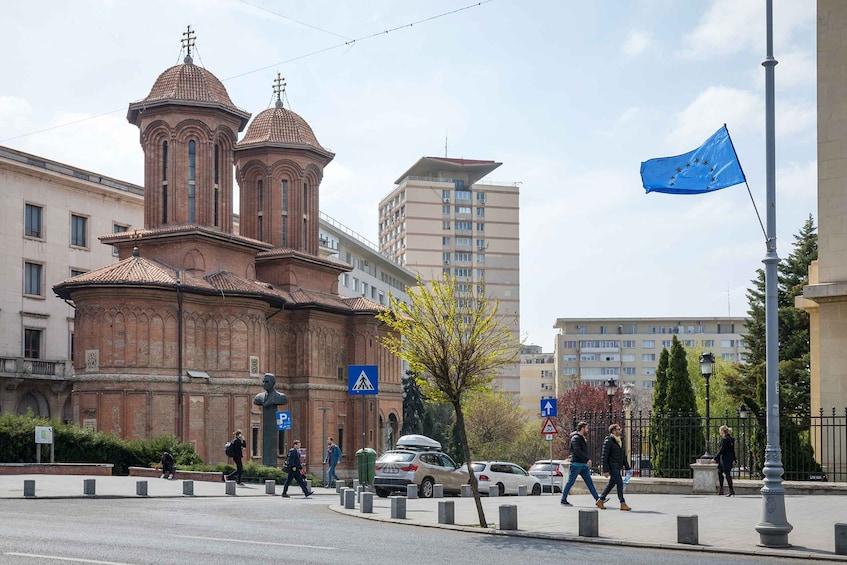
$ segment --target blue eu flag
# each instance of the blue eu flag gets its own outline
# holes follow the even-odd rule
[[[698,148],[682,155],[650,159],[641,163],[641,176],[643,185],[647,192],[659,192],[671,194],[700,194],[715,191],[747,181],[745,177],[725,124]]]

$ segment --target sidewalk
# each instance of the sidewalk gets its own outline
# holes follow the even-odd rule
[[[564,507],[559,504],[560,495],[481,498],[489,529],[480,529],[474,498],[412,499],[406,501],[407,520],[391,520],[390,499],[373,496],[373,514],[362,514],[358,503],[354,510],[344,509],[339,494],[333,489],[316,487],[310,500],[328,506],[334,511],[359,518],[428,527],[438,527],[492,535],[524,536],[575,542],[670,548],[682,550],[773,556],[847,562],[847,556],[835,555],[834,524],[847,522],[847,497],[831,494],[785,495],[786,516],[794,530],[787,536],[792,547],[784,549],[758,547],[759,536],[755,528],[763,513],[763,503],[760,494],[745,494],[730,498],[711,495],[627,493],[627,502],[634,509],[630,512],[620,512],[614,495],[604,510],[597,510],[590,496],[574,490],[569,498],[574,507]],[[147,498],[185,498],[182,481],[133,477],[52,475],[0,475],[0,499],[24,498],[24,480],[35,480],[35,500],[54,498],[143,498],[135,495],[138,481],[147,481]],[[677,515],[698,515],[700,545],[677,544]],[[578,518],[580,510],[598,511],[599,538],[587,538],[578,536]],[[193,497],[227,497],[225,483],[193,481]],[[497,530],[500,505],[513,505],[517,507],[518,531]],[[454,525],[438,524],[438,503],[451,500],[454,504]],[[264,484],[249,484],[236,488],[236,497],[267,497]],[[85,479],[95,479],[95,496],[84,495]],[[293,500],[302,499],[302,494],[296,485],[289,491]],[[277,497],[282,491],[278,484],[274,490]]]

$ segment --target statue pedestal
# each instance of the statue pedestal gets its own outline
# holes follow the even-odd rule
[[[716,493],[718,485],[717,468],[717,463],[708,458],[700,458],[697,462],[689,465],[693,472],[693,483],[692,494],[708,494],[712,495]]]

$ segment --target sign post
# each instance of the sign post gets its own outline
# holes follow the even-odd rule
[[[553,414],[546,417],[541,433],[545,435],[548,442],[549,442],[550,458],[551,467],[550,472],[550,478],[551,494],[555,496],[554,485],[554,478],[552,445],[553,436],[559,433],[551,417],[556,416],[556,404],[555,399],[547,399],[546,401],[542,399],[542,413],[544,415],[545,407],[548,412],[552,410]],[[552,402],[552,406],[548,403]]]
[[[54,463],[54,455],[53,432],[52,426],[35,426],[35,443],[37,444],[36,451],[36,462],[41,464],[41,446],[44,444],[50,444],[50,464]]]
[[[348,365],[348,393],[351,395],[362,395],[362,451],[366,446],[366,413],[365,396],[378,394],[378,365]]]

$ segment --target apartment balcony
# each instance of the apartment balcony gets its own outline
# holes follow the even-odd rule
[[[6,357],[0,359],[0,376],[23,376],[42,377],[48,379],[56,377],[63,378],[69,377],[74,375],[73,363],[69,360],[56,361],[36,360],[25,359],[21,357]]]

